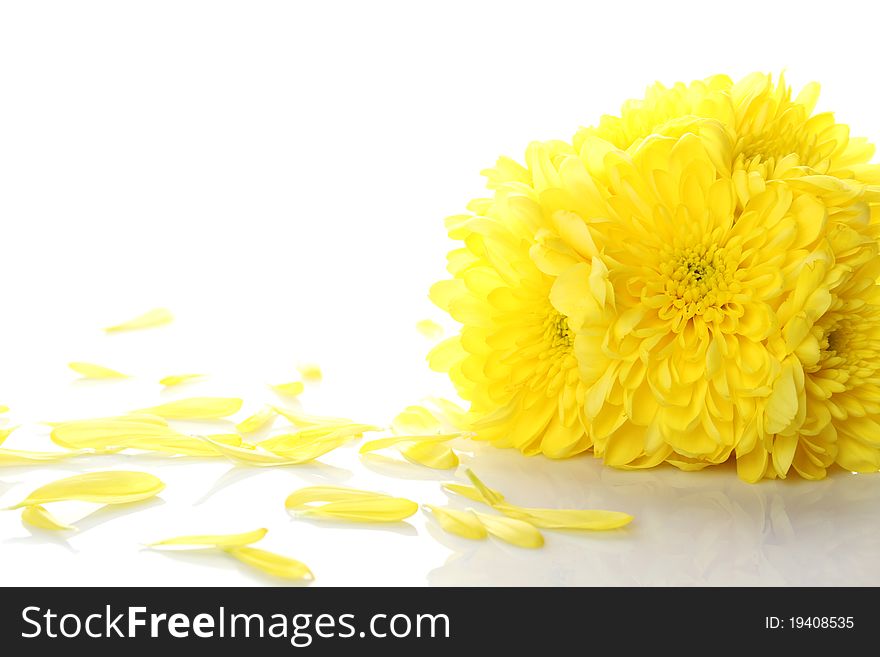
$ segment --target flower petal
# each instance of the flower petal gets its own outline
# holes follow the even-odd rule
[[[249,532],[234,534],[210,535],[189,535],[170,538],[148,544],[148,547],[177,546],[204,547],[229,548],[242,547],[258,542],[267,534],[268,530],[263,527]]]
[[[313,580],[314,576],[308,567],[300,561],[260,549],[251,547],[234,547],[225,550],[229,555],[246,564],[273,576],[285,579],[298,580]]]
[[[204,378],[205,374],[191,373],[186,374],[170,375],[162,378],[159,382],[162,385],[168,387],[172,387],[193,381],[199,379]]]
[[[162,308],[157,308],[147,312],[130,320],[105,328],[104,332],[111,333],[150,328],[162,325],[167,324],[173,321],[173,315],[168,309]]]
[[[68,364],[70,369],[79,374],[85,378],[94,379],[111,379],[128,378],[128,375],[122,373],[112,369],[96,364],[84,362],[72,362]]]
[[[150,498],[161,492],[165,486],[161,480],[148,473],[133,471],[104,471],[77,475],[50,483],[35,490],[20,503],[8,508],[13,509],[53,502],[73,500],[103,504],[124,504]]]
[[[302,378],[307,381],[314,382],[322,381],[323,375],[322,370],[317,364],[311,363],[306,363],[298,366],[297,368]]]
[[[435,443],[416,443],[414,444],[404,445],[399,448],[402,455],[408,460],[416,464],[435,469],[454,469],[459,465],[460,461],[453,449],[446,445]]]
[[[56,531],[77,530],[74,526],[69,525],[60,521],[55,517],[41,505],[32,505],[23,508],[21,517],[23,522],[37,528]]]
[[[168,419],[188,420],[201,419],[214,419],[223,418],[234,414],[240,410],[243,401],[239,398],[217,397],[193,397],[142,409],[134,412],[154,415]]]
[[[254,433],[259,431],[270,424],[275,418],[277,414],[274,408],[270,406],[266,406],[241,422],[236,425],[236,429],[241,433]]]
[[[489,535],[483,524],[472,510],[465,511],[429,505],[425,505],[439,525],[447,532],[472,540],[479,540],[484,539]]]
[[[518,519],[474,512],[476,516],[490,534],[519,547],[534,549],[542,547],[544,543],[543,537],[539,530],[529,523]]]
[[[272,390],[281,395],[295,397],[299,395],[304,391],[305,387],[302,381],[295,381],[291,382],[271,385]]]
[[[418,509],[418,504],[409,500],[374,492],[335,486],[316,486],[303,488],[291,494],[285,502],[286,508],[300,515],[365,522],[393,522],[400,521],[413,515]],[[310,506],[317,503],[321,506]]]

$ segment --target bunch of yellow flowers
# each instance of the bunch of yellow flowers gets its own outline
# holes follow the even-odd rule
[[[451,278],[433,285],[430,298],[462,325],[459,333],[436,346],[428,357],[432,368],[448,373],[462,398],[470,403],[467,421],[477,438],[558,459],[589,450],[609,466],[642,469],[666,462],[688,471],[735,459],[739,476],[748,481],[787,476],[793,470],[806,479],[822,479],[833,463],[852,472],[880,470],[880,300],[878,242],[880,227],[880,165],[870,163],[874,147],[828,113],[813,114],[819,87],[811,83],[794,98],[783,80],[756,73],[735,83],[725,75],[670,87],[653,85],[644,99],[626,102],[620,116],[603,116],[597,126],[579,130],[572,141],[531,143],[522,165],[503,157],[485,173],[492,196],[471,201],[468,214],[447,218],[449,236],[462,244],[447,256]]]

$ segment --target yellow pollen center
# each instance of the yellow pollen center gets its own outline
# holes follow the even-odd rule
[[[574,336],[570,328],[567,317],[559,313],[553,313],[548,318],[545,324],[545,339],[549,344],[551,350],[562,349],[569,349],[573,346]]]
[[[670,251],[661,269],[665,284],[665,291],[672,300],[675,307],[686,312],[688,316],[701,315],[709,308],[715,308],[729,301],[737,286],[734,276],[734,267],[728,262],[724,248],[713,245],[696,244],[692,246],[680,247]]]

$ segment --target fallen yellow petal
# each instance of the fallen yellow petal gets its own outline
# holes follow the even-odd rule
[[[173,321],[173,315],[168,309],[162,308],[158,308],[149,311],[139,316],[127,321],[105,328],[104,331],[110,333],[150,328],[170,323]]]
[[[594,530],[610,530],[625,526],[633,520],[632,516],[622,512],[598,510],[558,509],[533,508],[521,507],[502,503],[494,506],[508,517],[526,521],[537,527],[552,529]]]
[[[313,460],[351,441],[356,436],[342,432],[341,434],[316,437],[302,437],[296,434],[277,436],[258,443],[258,446],[278,456],[301,463]]]
[[[418,505],[410,500],[362,490],[331,486],[306,487],[293,493],[285,501],[286,509],[305,516],[365,522],[393,522],[400,521],[413,515],[418,509]],[[319,502],[321,506],[309,506]]]
[[[7,466],[24,466],[59,461],[86,453],[81,451],[61,452],[39,452],[16,450],[0,448],[0,467]]]
[[[447,445],[435,443],[416,443],[414,444],[404,445],[399,448],[402,455],[408,460],[413,463],[434,469],[455,469],[459,464],[459,458],[452,448]]]
[[[4,405],[0,405],[0,414],[2,414],[7,412],[10,410],[8,406]]]
[[[282,395],[294,397],[299,395],[306,389],[302,381],[294,381],[293,382],[277,384],[270,386],[275,392]]]
[[[196,373],[190,373],[186,374],[170,375],[163,378],[159,381],[160,384],[167,387],[171,387],[179,385],[199,379],[204,378],[205,375]]]
[[[2,445],[9,436],[13,432],[19,427],[17,426],[11,426],[13,427],[8,427],[0,429],[0,445]]]
[[[236,425],[236,429],[241,433],[249,434],[257,432],[269,425],[275,418],[277,414],[274,408],[270,406],[266,406]]]
[[[489,488],[481,481],[478,478],[472,470],[467,469],[466,474],[471,481],[482,496],[482,501],[492,506],[497,504],[503,502],[504,498],[500,493]]]
[[[72,500],[105,504],[124,504],[142,500],[155,496],[165,488],[164,483],[156,477],[148,473],[133,471],[104,471],[78,475],[56,481],[41,487],[34,491],[18,504],[8,508],[13,509],[53,502]]]
[[[222,442],[213,440],[209,437],[202,436],[201,440],[214,447],[216,452],[238,463],[254,466],[265,467],[277,466],[298,465],[311,459],[286,458],[253,446],[245,447],[226,444]]]
[[[528,508],[515,505],[506,502],[500,493],[485,486],[470,469],[465,472],[474,484],[474,488],[453,484],[445,484],[444,488],[473,500],[485,503],[500,511],[510,518],[526,521],[534,526],[551,529],[598,530],[608,530],[622,527],[633,520],[632,516],[623,512],[596,510]]]
[[[128,378],[127,375],[112,369],[100,365],[84,362],[72,362],[67,366],[72,370],[85,378],[94,379],[111,379]]]
[[[438,324],[432,320],[428,319],[424,319],[416,322],[416,329],[421,335],[431,340],[438,340],[442,338],[444,334],[444,329]]]
[[[294,425],[298,427],[327,427],[337,425],[351,424],[353,421],[347,418],[324,416],[309,415],[301,412],[276,406],[271,407],[279,414],[286,418]]]
[[[437,433],[441,428],[441,423],[433,413],[423,406],[417,405],[412,405],[407,407],[392,420],[391,428],[397,433],[422,434]]]
[[[257,548],[249,547],[236,547],[225,550],[229,555],[248,565],[260,570],[270,575],[281,578],[295,580],[313,580],[314,576],[308,567],[302,562]]]
[[[246,546],[258,542],[267,534],[268,530],[263,528],[247,532],[235,534],[213,535],[191,535],[175,537],[151,543],[147,547],[177,546],[229,548]]]
[[[434,506],[426,505],[442,528],[446,531],[468,539],[477,540],[485,539],[488,534],[486,528],[472,510],[464,511]]]
[[[62,522],[57,519],[41,505],[32,505],[24,508],[21,517],[23,522],[27,524],[41,529],[62,531],[67,530],[75,530],[75,527]]]
[[[239,398],[219,397],[193,397],[142,409],[133,412],[151,414],[164,418],[181,420],[216,419],[223,418],[234,414],[240,410],[243,401]]]
[[[544,543],[543,536],[537,528],[525,521],[507,517],[473,512],[489,533],[507,542],[520,547],[533,549],[542,547]]]
[[[482,493],[475,487],[463,484],[453,483],[444,483],[443,488],[448,491],[465,497],[473,501],[488,504]],[[499,499],[498,503],[503,502],[504,498],[502,494],[496,490],[486,488],[492,495],[494,499]]]
[[[405,443],[441,443],[458,437],[462,434],[456,434],[420,435],[404,435],[387,437],[368,441],[360,446],[359,453],[364,454],[386,448],[395,445]]]
[[[321,368],[317,364],[307,363],[298,366],[298,370],[302,378],[307,381],[317,382],[322,380],[323,376]]]

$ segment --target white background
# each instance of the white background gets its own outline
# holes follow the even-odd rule
[[[875,77],[877,10],[868,2],[629,3],[591,3],[175,2],[3,2],[0,10],[0,403],[11,406],[10,423],[24,424],[6,446],[37,449],[48,445],[43,421],[114,414],[188,394],[244,395],[247,404],[239,419],[272,397],[265,383],[291,380],[300,361],[318,361],[327,378],[301,398],[306,409],[384,424],[403,406],[450,389],[443,377],[428,372],[423,359],[429,344],[413,327],[422,317],[442,318],[426,299],[428,285],[442,276],[447,243],[441,220],[483,192],[478,172],[502,153],[518,157],[531,139],[567,138],[652,82],[786,69],[789,82],[823,81],[821,108],[834,108],[856,133],[880,140],[880,105]],[[0,584],[255,584],[269,581],[221,558],[142,551],[139,544],[175,534],[271,529],[262,546],[306,560],[322,584],[880,584],[880,478],[839,474],[826,482],[739,483],[734,473],[618,472],[603,469],[590,456],[558,463],[480,447],[466,460],[488,482],[522,504],[621,509],[637,516],[629,530],[589,536],[548,532],[544,550],[530,551],[443,535],[421,514],[400,526],[380,529],[293,521],[283,510],[283,498],[298,486],[326,482],[384,490],[425,502],[446,503],[437,483],[454,476],[405,465],[361,463],[354,448],[341,450],[313,466],[268,471],[232,468],[225,462],[118,456],[72,462],[47,468],[0,470],[0,507],[15,503],[34,487],[62,476],[98,468],[145,469],[168,483],[160,502],[88,516],[70,538],[27,530],[16,512],[0,512]],[[172,327],[105,337],[99,328],[156,306],[169,306],[179,318]],[[79,383],[65,365],[72,360],[95,361],[136,375],[124,382]],[[209,372],[213,378],[169,394],[160,392],[158,377],[186,371]],[[69,520],[92,510],[58,509]]]

